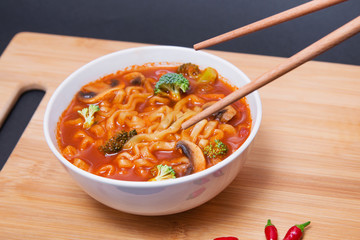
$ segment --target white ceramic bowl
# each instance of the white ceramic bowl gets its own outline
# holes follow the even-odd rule
[[[165,215],[185,211],[198,206],[213,198],[228,186],[238,174],[246,160],[250,148],[260,126],[262,111],[260,98],[257,92],[248,95],[247,99],[250,106],[253,123],[251,132],[248,138],[242,146],[230,156],[221,162],[201,172],[180,178],[156,182],[135,182],[110,179],[91,174],[76,167],[62,156],[57,145],[56,134],[57,123],[61,114],[67,107],[74,96],[82,86],[101,77],[133,65],[142,65],[148,63],[178,63],[193,62],[202,68],[210,66],[214,68],[226,79],[234,85],[239,87],[249,82],[248,77],[234,65],[216,56],[204,52],[182,47],[162,46],[154,46],[129,49],[109,54],[99,58],[85,65],[73,73],[56,89],[47,106],[44,119],[44,131],[46,140],[50,148],[68,172],[82,189],[95,199],[108,206],[121,211],[141,215]]]

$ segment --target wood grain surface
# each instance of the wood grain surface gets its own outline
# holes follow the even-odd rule
[[[109,208],[92,199],[77,186],[48,148],[43,135],[42,126],[44,112],[48,101],[55,88],[72,72],[89,61],[111,52],[132,47],[141,46],[145,44],[30,33],[17,34],[0,58],[0,121],[4,117],[20,93],[27,89],[40,88],[47,92],[9,159],[0,173],[0,239],[211,239],[221,236],[236,236],[243,240],[265,239],[263,229],[269,217],[277,227],[281,238],[292,225],[310,220],[311,224],[306,230],[304,240],[317,239],[360,239],[360,67],[311,61],[260,90],[263,106],[263,121],[249,159],[242,171],[232,184],[219,195],[207,203],[195,209],[180,214],[158,217],[146,217],[127,214]],[[252,79],[282,62],[283,58],[214,51],[208,51],[235,64]]]

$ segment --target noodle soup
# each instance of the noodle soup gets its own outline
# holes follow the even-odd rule
[[[132,66],[123,71],[108,75],[85,85],[78,92],[60,118],[57,128],[57,139],[59,148],[63,156],[70,162],[79,168],[99,176],[115,179],[131,181],[155,181],[167,179],[160,176],[162,171],[169,171],[165,174],[171,178],[178,178],[204,170],[222,161],[240,147],[249,136],[252,123],[249,107],[244,97],[227,108],[199,122],[195,125],[185,130],[181,129],[181,124],[205,108],[234,91],[236,87],[229,84],[212,68],[199,69],[195,64],[179,64],[179,66],[152,66],[148,64],[142,66]],[[188,82],[187,90],[168,88],[166,81],[171,77],[180,77]],[[161,80],[165,83],[160,86]]]
[[[143,215],[164,215],[182,212],[198,206],[210,200],[222,191],[237,177],[247,160],[260,126],[262,115],[261,99],[256,91],[250,94],[244,99],[232,105],[237,115],[225,122],[233,114],[225,115],[219,114],[208,118],[205,126],[199,125],[183,131],[179,128],[175,133],[163,132],[175,130],[175,120],[184,121],[179,118],[188,112],[201,110],[233,90],[250,82],[249,78],[237,67],[225,60],[215,55],[187,48],[168,46],[147,46],[122,50],[102,56],[86,64],[67,77],[56,89],[49,100],[44,116],[44,135],[49,148],[76,183],[93,198],[109,207],[128,213]],[[202,72],[208,67],[214,67],[220,76],[212,84],[203,82],[204,78],[188,76],[189,86],[176,95],[165,94],[156,90],[162,77],[172,73],[184,62],[199,64]],[[127,88],[128,94],[115,106],[113,114],[110,105],[116,97],[110,95],[122,90],[126,93]],[[136,120],[136,116],[130,116],[133,111],[138,112],[146,127],[124,128]],[[149,116],[161,107],[174,111],[180,110],[169,123],[162,121],[172,113],[165,111]],[[138,80],[131,81],[126,74],[134,71],[139,72],[145,77],[146,82]],[[67,127],[74,128],[67,138],[73,138],[74,142],[63,142],[67,137],[61,139]],[[221,137],[221,131],[223,135],[220,141],[227,146],[228,151],[215,147],[222,146],[218,141],[214,146],[215,136]],[[158,149],[144,146],[160,142]],[[151,166],[142,165],[138,159],[145,159]],[[143,93],[151,94],[143,99],[136,99]],[[124,109],[131,106],[130,99],[136,104],[134,109]],[[210,128],[211,121],[217,121],[215,129]],[[213,147],[203,147],[207,139]],[[163,142],[176,146],[169,150]],[[120,117],[124,112],[131,114],[124,119]],[[89,160],[96,156],[101,157],[101,161],[96,158],[94,163]],[[230,124],[236,131],[234,135],[230,127],[222,128]],[[128,160],[134,165],[122,165]],[[130,91],[129,87],[139,87],[136,94],[135,88]],[[108,131],[107,126],[111,127],[111,121],[115,125]],[[108,98],[107,102],[95,99]],[[213,133],[204,137],[210,129]],[[104,129],[103,137],[101,131],[99,126]],[[57,175],[65,172],[56,171]],[[77,100],[80,105],[75,108]],[[158,134],[157,129],[165,135]],[[136,139],[139,144],[133,145]],[[110,112],[114,119],[110,120]],[[224,94],[218,96],[209,94]],[[161,131],[160,124],[164,124]],[[183,105],[182,99],[187,102]]]

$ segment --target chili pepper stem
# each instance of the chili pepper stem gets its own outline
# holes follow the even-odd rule
[[[265,227],[274,225],[272,224],[270,218],[269,220],[268,218],[267,223]]]
[[[303,232],[305,227],[309,225],[311,223],[309,220],[308,222],[304,222],[306,223],[296,225],[301,231],[302,232]]]

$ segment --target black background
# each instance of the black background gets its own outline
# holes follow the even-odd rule
[[[302,0],[192,0],[175,1],[171,0],[63,0],[59,1],[49,0],[0,0],[0,53],[2,53],[15,34],[24,31],[47,33],[95,38],[146,43],[191,47],[196,43],[237,28],[296,6],[306,2]],[[358,16],[360,12],[360,0],[350,0],[340,4],[250,35],[211,47],[211,49],[275,56],[288,57]],[[16,106],[0,129],[0,167],[6,160],[43,95],[42,91],[33,91],[22,96]],[[360,35],[357,35],[316,58],[316,60],[348,64],[360,65]]]

